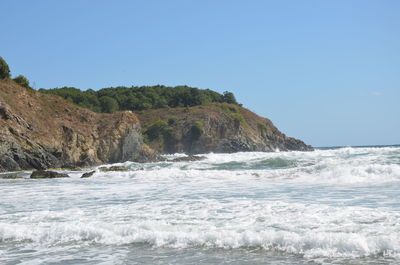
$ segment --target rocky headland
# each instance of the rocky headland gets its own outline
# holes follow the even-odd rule
[[[259,116],[245,108],[237,105],[224,103],[213,103],[213,104],[190,107],[191,108],[181,108],[150,110],[138,114],[147,141],[151,147],[161,153],[177,153],[198,154],[211,152],[224,153],[228,153],[244,151],[264,151],[268,152],[275,151],[310,151],[314,149],[302,141],[294,138],[288,137],[277,129],[270,120]]]
[[[154,154],[143,142],[140,123],[136,115],[129,111],[118,112],[114,114],[96,113],[77,106],[57,96],[43,94],[31,89],[24,88],[11,80],[0,80],[0,171],[10,171],[28,169],[39,169],[95,165],[105,163],[111,163],[125,161],[145,161],[152,158]]]
[[[287,151],[292,150],[309,151],[314,149],[300,140],[289,137],[279,131],[270,120],[263,118],[244,108],[236,100],[233,94],[227,91],[221,94],[208,89],[203,90],[186,86],[168,87],[163,86],[143,87],[122,87],[83,91],[68,87],[47,90],[43,89],[36,91],[29,86],[29,80],[21,75],[12,80],[7,63],[0,56],[0,172],[37,169],[82,167],[110,163],[129,161],[145,162],[161,160],[160,154],[173,153],[187,153],[189,157],[179,158],[176,162],[198,160],[202,158],[193,154],[213,152],[229,153],[243,151]]]

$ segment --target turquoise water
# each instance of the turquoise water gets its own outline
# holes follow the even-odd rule
[[[400,146],[387,147],[371,147],[320,149],[313,152],[207,154],[204,161],[171,163],[167,162],[140,164],[130,162],[119,164],[131,169],[126,172],[96,172],[92,178],[80,179],[81,174],[93,169],[88,169],[81,172],[68,172],[72,178],[40,180],[23,179],[11,180],[0,179],[0,264],[362,264],[400,264]],[[171,159],[180,155],[167,156]]]

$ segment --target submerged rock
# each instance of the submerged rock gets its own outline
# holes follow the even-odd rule
[[[113,166],[111,167],[100,167],[99,170],[104,172],[113,171],[128,171],[129,169],[125,167]]]
[[[52,171],[46,171],[38,170],[40,171],[35,171],[31,174],[30,178],[36,179],[51,178],[67,178],[70,176],[64,173],[60,173]]]
[[[25,177],[18,175],[5,175],[7,176],[0,177],[2,179],[22,179]]]
[[[207,157],[202,156],[190,155],[189,156],[174,158],[176,159],[170,160],[173,162],[183,162],[198,161],[203,160]]]
[[[66,168],[62,168],[63,170],[76,171],[82,171],[82,168],[78,167],[68,167]]]
[[[90,172],[85,173],[80,177],[83,178],[88,178],[92,176],[96,171],[92,171]]]

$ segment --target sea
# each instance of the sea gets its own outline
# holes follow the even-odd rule
[[[113,164],[130,169],[123,172],[103,172],[96,168],[86,168],[80,171],[59,171],[69,174],[71,178],[55,179],[29,179],[29,172],[18,172],[25,178],[12,180],[0,178],[0,265],[23,264],[104,264],[253,264],[400,264],[400,146],[380,147],[351,147],[321,148],[311,152],[244,152],[228,154],[204,153],[205,160],[189,162],[174,162],[168,161],[142,164],[131,162]],[[97,170],[91,178],[81,179],[82,174],[92,170]],[[165,157],[170,160],[184,155],[174,154]]]

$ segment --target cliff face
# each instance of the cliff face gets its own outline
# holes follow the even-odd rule
[[[161,153],[173,153],[182,152],[190,154],[213,152],[220,152],[294,150],[307,151],[313,148],[299,140],[285,136],[267,119],[263,118],[244,108],[226,103],[217,103],[187,108],[180,108],[149,110],[139,114],[139,121],[136,115],[129,111],[112,114],[101,114],[79,107],[56,96],[41,93],[21,87],[11,80],[0,80],[0,171],[83,166],[128,161],[147,161],[156,159],[155,150]],[[158,121],[162,126],[153,132],[157,137],[149,140],[150,148],[143,143],[141,124],[147,130]],[[149,129],[145,135],[149,138]]]
[[[41,169],[52,167],[86,166],[96,164],[118,162],[130,160],[146,160],[149,155],[148,149],[143,144],[140,124],[136,116],[131,112],[127,111],[114,114],[98,114],[69,103],[58,97],[44,94],[18,86],[12,80],[2,80],[0,84],[0,171],[11,170],[30,169],[34,168]]]
[[[277,129],[270,120],[260,117],[254,113],[244,108],[234,105],[224,103],[222,104],[215,104],[186,108],[150,110],[138,115],[140,121],[144,130],[150,128],[157,120],[170,121],[166,130],[167,134],[160,140],[150,141],[149,145],[153,148],[161,152],[171,153],[182,152],[191,154],[213,152],[263,151],[273,151],[277,150],[286,151],[290,150],[309,151],[314,149],[300,140],[294,138],[288,137]],[[193,135],[193,126],[196,122],[203,126],[201,136]]]

